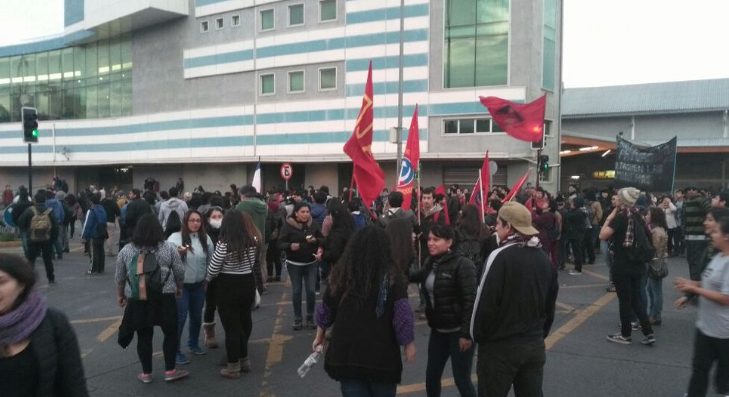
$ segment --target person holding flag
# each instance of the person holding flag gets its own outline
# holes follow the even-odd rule
[[[395,191],[402,193],[403,198],[402,202],[406,205],[405,209],[409,209],[413,190],[415,187],[415,182],[418,175],[420,155],[419,140],[418,106],[416,105],[411,122],[405,151],[402,159],[401,168]]]

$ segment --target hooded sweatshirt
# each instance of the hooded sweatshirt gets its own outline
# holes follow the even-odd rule
[[[161,205],[159,213],[158,218],[164,229],[166,225],[167,220],[171,212],[177,212],[181,220],[184,218],[184,214],[188,211],[188,207],[185,202],[176,197],[172,197]]]
[[[251,197],[247,197],[240,202],[235,208],[239,211],[244,212],[250,215],[261,236],[266,236],[266,231],[265,226],[268,207],[266,203],[259,198]]]

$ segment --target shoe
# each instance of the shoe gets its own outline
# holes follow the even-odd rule
[[[60,260],[62,260],[64,258],[60,255],[55,259]]]
[[[639,322],[633,322],[632,321],[631,326],[632,331],[637,331],[642,329],[642,328]]]
[[[558,267],[558,270],[564,270],[567,268],[563,265],[562,265]]]
[[[190,361],[184,353],[179,352],[176,354],[176,358],[175,363],[178,365],[185,365],[190,363]]]
[[[241,368],[240,362],[236,362],[238,363],[228,363],[226,368],[222,369],[221,368],[220,375],[223,377],[231,379],[236,379],[240,378]]]
[[[302,324],[302,320],[300,319],[295,319],[294,322],[293,326],[293,330],[302,330],[303,326]]]
[[[153,379],[151,374],[140,373],[137,377],[138,380],[145,384],[147,384],[152,383]]]
[[[656,340],[653,334],[648,334],[650,335],[646,335],[641,341],[642,344],[645,345],[653,345],[656,341]]]
[[[54,280],[49,280],[48,283],[50,285],[54,285],[52,286],[56,285],[56,281]]]
[[[417,313],[421,313],[425,311],[425,305],[421,304],[418,308],[415,309],[416,314]]]
[[[196,355],[204,355],[208,352],[199,346],[189,347],[190,352]]]
[[[317,326],[313,320],[313,316],[308,315],[306,319],[306,327],[309,329],[316,329],[317,327]]]
[[[268,294],[268,288],[264,286],[260,294],[260,295],[264,295]]]
[[[574,270],[570,270],[569,269],[568,274],[572,276],[578,276],[583,274],[581,273],[583,272]]]
[[[281,281],[281,277],[280,276],[276,276],[275,278],[274,276],[274,280],[275,282],[279,282]]]
[[[70,249],[68,248],[66,248],[62,251],[65,253],[70,253]]]
[[[246,358],[242,358],[239,360],[240,366],[240,372],[248,373],[251,372],[251,366],[250,361],[248,357],[244,357]]]
[[[165,380],[166,382],[170,382],[178,380],[187,377],[189,374],[189,372],[185,370],[176,369],[174,370],[165,372]]]
[[[418,317],[421,320],[426,320],[427,318],[427,317],[426,313],[420,313]]]
[[[215,322],[211,323],[203,323],[204,343],[205,347],[209,349],[214,349],[219,347],[218,343],[215,337]]]
[[[271,277],[267,277],[266,282],[269,283],[273,282],[273,279],[275,278]]]
[[[88,275],[95,275],[99,273],[97,272],[95,272],[91,270],[89,270],[85,273]]]
[[[606,287],[606,292],[616,292],[616,287],[615,289],[614,283],[613,285],[612,283],[607,286],[609,287]]]
[[[611,335],[607,335],[607,340],[611,342],[626,345],[628,345],[632,343],[632,338],[630,337],[624,337],[619,331],[618,333]]]
[[[593,265],[595,264],[595,260],[591,260],[590,262],[589,260],[587,264],[589,265]]]
[[[659,317],[650,317],[649,320],[650,324],[653,325],[660,326],[662,322],[661,318]]]

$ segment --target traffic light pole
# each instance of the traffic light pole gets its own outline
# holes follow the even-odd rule
[[[542,172],[541,165],[542,167],[541,161],[542,149],[538,149],[537,152],[537,169],[536,176],[537,176],[535,185],[535,189],[539,189],[539,183],[540,177],[543,171]]]
[[[30,194],[32,198],[33,191],[32,188],[32,150],[30,142],[28,145],[28,179],[29,183],[28,188],[29,196]]]

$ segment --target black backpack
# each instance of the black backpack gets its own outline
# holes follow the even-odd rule
[[[625,247],[626,257],[632,262],[643,264],[650,262],[656,256],[656,250],[652,243],[652,239],[644,220],[639,217],[641,216],[633,215],[634,233],[633,243],[631,247]]]
[[[131,297],[133,299],[143,301],[149,301],[158,300],[162,298],[164,286],[172,273],[171,267],[164,280],[161,275],[161,268],[157,261],[155,252],[149,251],[142,251],[133,255],[127,266],[127,281],[132,292]]]
[[[481,245],[478,240],[470,236],[466,236],[459,244],[457,250],[461,255],[467,258],[473,262],[478,269],[482,265],[483,259],[481,256]]]

